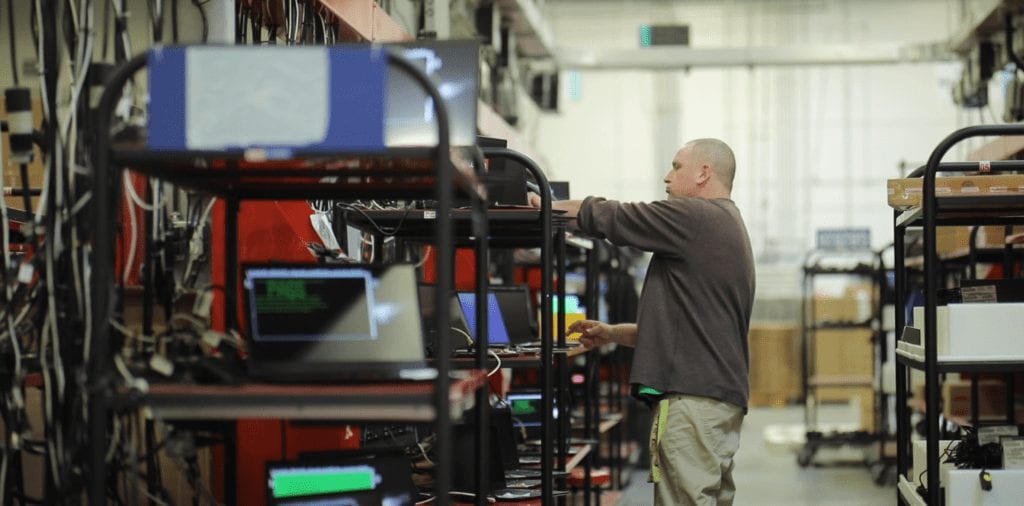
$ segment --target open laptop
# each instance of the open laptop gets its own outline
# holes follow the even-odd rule
[[[528,287],[524,285],[516,285],[512,286],[493,286],[489,288],[495,295],[508,332],[510,343],[517,346],[526,345],[537,340],[538,328],[536,317],[532,309]]]
[[[428,356],[437,356],[436,351],[438,347],[438,330],[436,326],[436,289],[435,285],[422,284],[418,286],[421,317],[425,333],[426,349]],[[473,342],[456,295],[449,296],[450,312],[449,346],[453,353],[461,352],[470,350]]]
[[[507,393],[506,399],[510,409],[513,424],[515,428],[524,432],[528,438],[532,439],[541,437],[544,420],[543,401],[542,391],[535,389],[523,389],[521,390],[512,390]],[[553,421],[557,423],[559,411],[557,404],[553,408]]]
[[[377,265],[352,264],[265,264],[243,266],[243,279],[249,335],[249,371],[251,376],[264,380],[286,382],[309,381],[368,381],[423,380],[436,378],[436,370],[426,366],[414,267],[409,264]]]
[[[497,296],[494,292],[490,291],[487,294],[487,338],[489,347],[507,348],[512,345],[505,319],[502,314]],[[461,311],[475,343],[478,339],[477,335],[476,314],[477,298],[475,292],[458,292],[457,294]]]
[[[342,504],[355,506],[370,505],[376,506],[383,505],[405,506],[415,504],[419,492],[413,482],[409,459],[399,454],[355,455],[333,452],[319,456],[304,457],[293,461],[267,462],[266,469],[267,505],[304,505]]]

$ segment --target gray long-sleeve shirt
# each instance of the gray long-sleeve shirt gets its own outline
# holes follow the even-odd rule
[[[637,320],[638,332],[630,382],[655,388],[661,391],[703,396],[729,402],[746,409],[749,395],[747,336],[755,289],[755,271],[749,238],[739,210],[730,199],[675,198],[648,203],[623,203],[589,196],[582,204],[578,217],[579,227],[588,234],[606,238],[614,244],[631,246],[653,253],[641,294]]]

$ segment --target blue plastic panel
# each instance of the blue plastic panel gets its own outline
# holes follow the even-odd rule
[[[155,48],[149,53],[149,149],[175,151],[237,150],[260,147],[278,153],[287,153],[294,149],[314,151],[378,151],[384,149],[384,118],[387,83],[387,59],[382,49],[369,46],[297,47],[194,46]]]

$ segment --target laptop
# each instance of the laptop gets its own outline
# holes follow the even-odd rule
[[[428,356],[436,357],[436,351],[438,347],[438,331],[436,324],[435,306],[436,290],[435,285],[421,284],[418,287],[421,317],[422,324],[425,332],[426,352]],[[472,338],[456,296],[449,296],[450,314],[449,345],[452,353],[462,352],[470,350],[472,346]]]
[[[494,292],[490,291],[487,294],[487,331],[488,347],[507,348],[512,345],[507,325],[501,311],[497,296]],[[474,342],[478,340],[476,329],[476,316],[477,298],[475,292],[458,292],[457,295],[462,313]]]
[[[436,378],[436,370],[426,365],[414,266],[410,264],[377,265],[355,264],[266,264],[243,266],[243,283],[249,335],[249,374],[258,379],[277,382],[322,381],[326,382],[424,380]]]
[[[544,420],[543,400],[542,391],[534,389],[510,390],[505,397],[510,408],[513,424],[516,429],[525,432],[528,438],[537,438],[541,437]],[[557,404],[553,407],[553,422],[557,423],[559,411]]]
[[[528,287],[524,285],[515,285],[513,286],[493,286],[489,288],[496,296],[499,308],[504,319],[511,344],[517,346],[526,345],[537,340],[538,328],[536,316],[533,310]]]
[[[346,455],[342,452],[330,452],[320,456],[301,457],[292,461],[267,462],[265,476],[267,504],[296,506],[303,505],[341,504],[354,506],[371,505],[375,506],[384,505],[406,506],[416,504],[418,491],[413,481],[410,462],[404,455],[383,453],[376,455]]]

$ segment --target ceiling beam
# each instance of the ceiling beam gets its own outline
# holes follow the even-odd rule
[[[717,48],[672,47],[666,46],[631,49],[605,49],[559,48],[555,51],[555,58],[560,68],[570,70],[682,70],[700,68],[783,66],[860,65],[919,63],[952,60],[956,58],[946,43],[914,45],[881,44],[865,45],[835,45]]]

